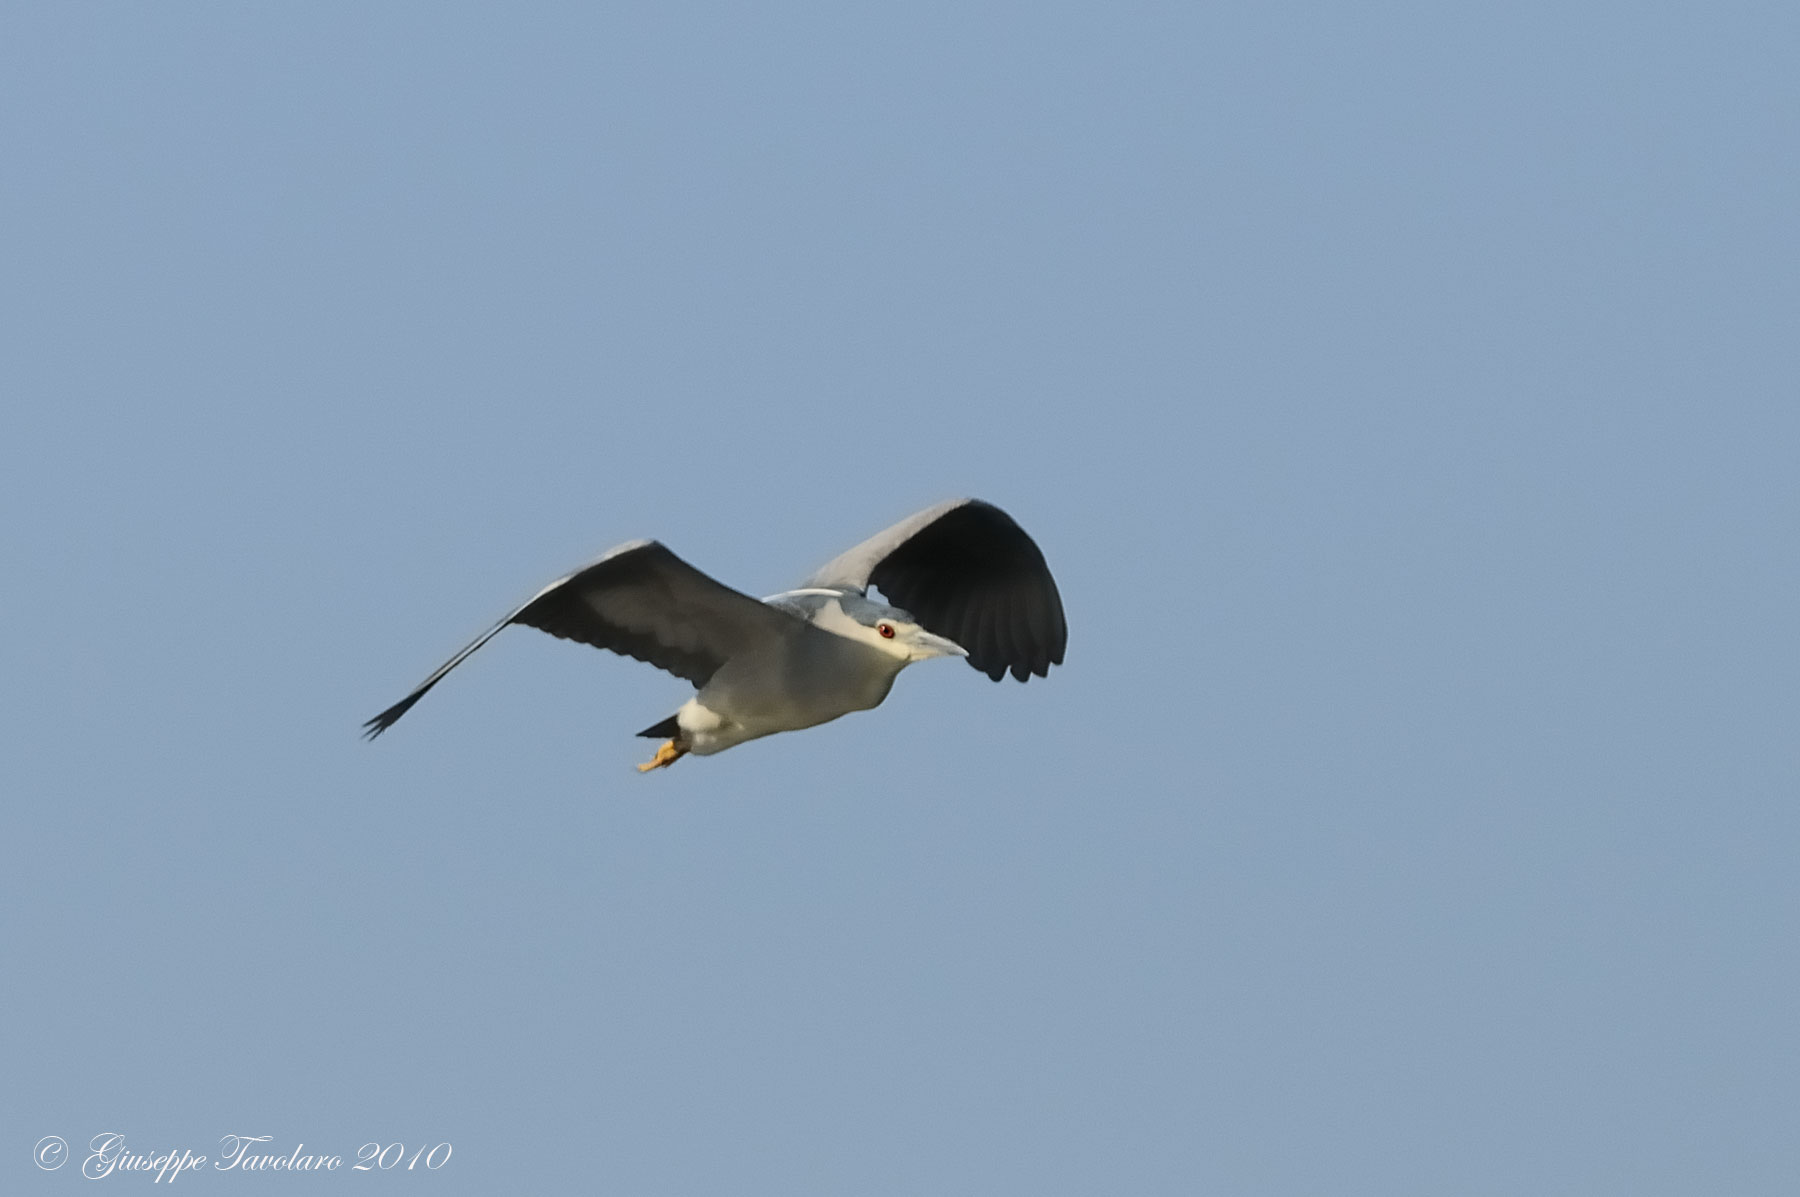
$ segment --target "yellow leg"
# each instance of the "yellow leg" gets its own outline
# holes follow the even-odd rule
[[[658,749],[653,759],[636,767],[641,772],[646,772],[671,765],[688,751],[685,747],[680,746],[672,739],[663,743]]]

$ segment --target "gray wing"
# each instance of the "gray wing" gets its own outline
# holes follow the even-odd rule
[[[999,508],[976,499],[957,499],[921,511],[847,551],[815,573],[804,585],[816,587],[849,587],[863,592],[872,584],[895,605],[912,613],[929,631],[951,638],[968,650],[968,663],[997,682],[1009,671],[1022,682],[1032,674],[1047,677],[1050,665],[1063,663],[1068,631],[1060,596],[1041,550],[1016,522]]]
[[[449,672],[506,626],[516,623],[642,660],[701,686],[732,655],[807,628],[797,617],[731,589],[693,568],[657,541],[636,541],[619,546],[593,562],[550,584],[452,657],[407,696],[363,725],[371,740],[392,725]]]

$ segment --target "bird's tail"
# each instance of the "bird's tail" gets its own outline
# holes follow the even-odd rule
[[[680,730],[676,715],[672,715],[667,718],[637,733],[638,736],[648,738],[675,738],[679,736]]]

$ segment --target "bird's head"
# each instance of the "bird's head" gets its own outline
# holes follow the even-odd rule
[[[952,640],[926,630],[911,613],[857,596],[845,596],[839,608],[847,619],[842,624],[834,623],[830,629],[868,644],[905,664],[943,656],[967,657],[967,650]]]

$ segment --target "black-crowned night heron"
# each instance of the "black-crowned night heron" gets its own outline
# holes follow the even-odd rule
[[[549,585],[443,664],[406,697],[364,724],[370,739],[385,731],[458,664],[509,624],[520,624],[643,660],[693,683],[698,692],[672,716],[637,734],[666,740],[641,771],[667,766],[689,752],[706,756],[765,735],[806,728],[882,703],[900,670],[914,661],[959,655],[998,683],[1009,670],[1021,683],[1063,661],[1067,632],[1059,593],[1039,547],[1005,512],[980,500],[958,499],[929,508],[883,531],[828,563],[799,588],[758,601],[707,577],[655,541],[630,541]],[[898,607],[865,596],[871,584]]]

